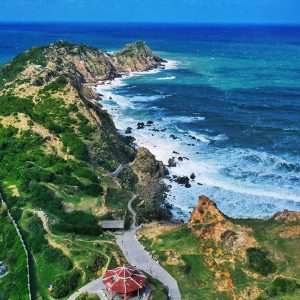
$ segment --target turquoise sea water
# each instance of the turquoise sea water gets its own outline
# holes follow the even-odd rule
[[[153,49],[170,62],[164,70],[136,75],[117,82],[101,91],[105,95],[104,104],[114,117],[116,123],[121,132],[129,126],[133,128],[133,135],[136,139],[137,144],[146,146],[160,159],[167,163],[169,158],[174,156],[177,161],[177,168],[170,168],[170,175],[184,175],[189,176],[193,173],[197,176],[189,189],[172,182],[166,181],[171,187],[167,200],[174,205],[174,213],[180,217],[187,218],[199,195],[205,194],[211,197],[226,214],[236,217],[268,217],[277,211],[285,209],[300,210],[300,27],[263,27],[147,25],[96,25],[80,24],[9,25],[1,24],[0,29],[0,62],[6,61],[27,48],[60,39],[96,46],[109,51],[117,49],[126,43],[139,39],[145,40]],[[136,122],[154,120],[154,125],[142,130],[136,130]],[[177,160],[179,156],[189,158],[182,161]],[[169,138],[172,133],[177,139]]]

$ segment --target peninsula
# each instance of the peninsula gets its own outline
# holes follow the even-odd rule
[[[146,148],[132,147],[133,137],[120,135],[111,117],[101,104],[101,96],[93,91],[99,82],[106,83],[131,72],[146,71],[156,68],[163,68],[165,61],[153,53],[143,41],[133,43],[112,54],[91,47],[60,41],[49,45],[31,48],[0,68],[0,179],[3,204],[0,208],[0,259],[3,276],[0,277],[0,299],[66,299],[79,296],[83,299],[94,299],[95,295],[81,295],[86,287],[99,293],[102,275],[107,285],[111,283],[108,274],[118,277],[118,282],[124,279],[119,272],[129,272],[132,278],[143,278],[141,285],[146,283],[145,275],[134,268],[145,270],[153,300],[180,299],[298,299],[300,294],[300,256],[297,250],[300,234],[300,214],[286,211],[277,214],[269,220],[233,220],[222,214],[211,200],[202,196],[187,225],[170,223],[170,212],[164,200],[165,187],[161,180],[166,174],[166,167]],[[140,292],[141,286],[135,284],[133,292]],[[129,292],[122,290],[122,295],[131,297]],[[133,267],[125,267],[128,263],[137,264]],[[131,251],[141,254],[136,258]]]

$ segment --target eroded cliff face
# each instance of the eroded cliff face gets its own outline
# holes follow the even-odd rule
[[[163,218],[168,216],[167,210],[163,202],[166,186],[161,182],[161,178],[165,175],[165,169],[162,162],[157,161],[152,153],[148,149],[141,147],[143,148],[138,149],[136,157],[132,164],[132,168],[138,179],[137,191],[139,195],[139,209],[140,213],[139,217],[147,221],[150,220]]]
[[[250,235],[251,231],[249,228],[243,227],[234,223],[219,210],[214,202],[205,196],[201,196],[197,205],[192,214],[189,222],[189,226],[194,234],[199,238],[203,240],[211,239],[217,244],[219,243],[230,253],[245,257],[247,248],[257,246],[255,239]]]
[[[251,235],[251,231],[248,227],[243,227],[234,223],[219,210],[214,202],[205,196],[201,196],[197,205],[192,214],[188,225],[194,235],[201,241],[202,249],[205,254],[207,266],[212,269],[215,274],[214,285],[221,292],[225,292],[231,295],[232,299],[255,299],[258,295],[255,284],[251,288],[252,293],[244,293],[249,296],[244,297],[241,293],[238,295],[235,290],[234,282],[232,278],[230,265],[234,268],[241,261],[246,261],[246,252],[248,248],[259,246],[256,241]]]
[[[252,219],[240,220],[231,219],[225,215],[219,210],[214,202],[205,196],[201,196],[196,207],[191,215],[188,225],[193,235],[198,238],[201,249],[205,256],[205,263],[210,270],[214,272],[215,276],[213,284],[218,291],[227,293],[233,299],[256,299],[261,295],[268,295],[268,293],[276,293],[269,290],[263,291],[257,283],[265,281],[267,275],[271,283],[282,271],[278,267],[285,265],[288,256],[295,252],[294,248],[300,236],[300,213],[296,212],[286,211],[275,214],[270,220],[256,220]],[[291,266],[289,267],[284,267],[287,280],[286,285],[293,281],[295,276],[300,270]],[[240,286],[236,276],[236,272],[240,272],[240,277],[248,277],[245,281],[244,286]],[[286,248],[284,250],[276,245],[280,243],[284,244]],[[298,262],[300,258],[295,255],[294,258]],[[266,247],[271,252],[265,251]]]
[[[98,97],[89,86],[100,80],[112,79],[133,71],[142,71],[160,66],[162,59],[153,54],[146,44],[141,41],[127,45],[121,50],[112,55],[98,49],[81,45],[75,45],[61,41],[46,46],[36,47],[21,54],[11,61],[0,68],[0,98],[2,105],[9,105],[9,99],[13,98],[15,102],[26,103],[26,110],[11,101],[11,108],[13,114],[8,113],[10,109],[3,113],[0,121],[4,127],[11,126],[24,131],[30,129],[45,138],[44,150],[50,153],[57,154],[64,158],[68,155],[64,152],[61,137],[64,127],[70,126],[83,140],[87,144],[91,161],[113,168],[118,164],[130,161],[134,156],[134,150],[127,145],[118,133],[110,116],[97,101]],[[84,138],[80,131],[80,124],[86,127]]]
[[[77,163],[79,161],[101,168],[101,173],[113,171],[119,164],[128,163],[135,159],[134,167],[139,180],[138,189],[143,195],[143,200],[149,210],[154,209],[153,217],[157,215],[159,205],[157,201],[161,201],[163,196],[159,182],[162,164],[158,163],[150,152],[145,149],[139,150],[136,158],[136,150],[129,145],[127,140],[119,134],[110,115],[102,107],[99,101],[99,95],[96,95],[92,88],[98,81],[111,80],[124,74],[135,71],[142,71],[161,66],[163,60],[154,54],[142,40],[128,45],[114,54],[110,54],[95,48],[60,41],[52,44],[31,49],[19,55],[10,62],[0,67],[0,129],[6,130],[11,127],[17,130],[16,137],[20,137],[33,134],[40,138],[38,148],[43,154],[58,156],[66,162],[72,160]],[[26,136],[24,143],[29,140]]]

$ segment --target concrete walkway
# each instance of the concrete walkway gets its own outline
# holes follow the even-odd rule
[[[132,215],[132,222],[130,230],[120,234],[116,236],[116,241],[125,256],[127,260],[131,265],[136,267],[142,270],[158,280],[165,285],[168,289],[169,296],[171,300],[181,300],[181,296],[177,282],[165,269],[160,266],[158,262],[153,259],[144,248],[137,239],[136,232],[140,227],[136,227],[136,214],[132,207],[132,203],[138,196],[134,196],[128,203],[128,208]]]
[[[125,169],[130,165],[128,164],[122,164],[118,166],[116,170],[111,173],[112,176],[117,176]]]
[[[107,300],[107,297],[105,297],[103,291],[102,293],[102,289],[105,289],[105,286],[102,281],[102,277],[101,277],[89,283],[83,287],[69,297],[68,300],[76,300],[78,296],[85,293],[92,294],[97,294],[101,300]]]

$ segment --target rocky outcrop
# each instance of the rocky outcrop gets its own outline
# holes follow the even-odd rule
[[[123,137],[119,134],[108,111],[103,110],[98,97],[92,88],[98,81],[111,80],[130,72],[147,70],[161,66],[163,60],[153,53],[142,40],[128,45],[114,54],[110,54],[96,48],[59,41],[46,46],[32,48],[18,56],[10,62],[0,67],[0,101],[6,101],[11,98],[30,103],[30,107],[18,112],[0,119],[0,124],[6,127],[12,126],[21,131],[29,130],[34,131],[43,138],[44,145],[42,149],[47,153],[58,155],[65,160],[79,158],[73,155],[77,149],[72,150],[67,153],[67,141],[70,145],[71,141],[66,137],[65,132],[71,133],[78,138],[78,143],[83,142],[81,159],[110,172],[119,165],[133,161],[136,155],[136,150],[130,146],[134,138]],[[160,179],[164,172],[163,164],[156,161],[153,155],[147,150],[143,148],[138,151],[133,167],[139,179],[138,190],[141,191],[142,199],[153,217],[158,215],[164,193]],[[148,120],[146,124],[142,122],[136,125],[141,129],[152,125],[154,121]],[[125,134],[130,134],[133,129],[128,127]],[[39,117],[42,113],[46,117]],[[152,215],[151,208],[155,210]]]
[[[134,71],[147,70],[151,69],[156,68],[161,65],[161,63],[165,61],[158,56],[152,53],[148,46],[146,45],[144,41],[138,41],[131,44],[126,45],[125,47],[115,54],[115,58],[118,64],[118,65],[122,66],[122,72],[130,72]]]
[[[285,210],[283,212],[279,212],[274,215],[272,219],[276,220],[277,221],[286,223],[299,222],[300,220],[300,212],[297,212]]]
[[[234,223],[219,210],[214,202],[205,196],[201,196],[198,203],[190,217],[189,226],[195,236],[202,240],[211,240],[217,244],[221,243],[225,250],[233,254],[237,254],[246,257],[246,251],[249,247],[253,247],[257,246],[257,242],[251,235],[250,229],[241,226]]]
[[[154,156],[148,149],[144,148],[139,148],[136,157],[132,164],[133,173],[134,172],[138,178],[138,192],[140,199],[141,206],[141,210],[144,211],[144,218],[148,219],[159,218],[167,213],[165,209],[163,199],[164,199],[165,185],[161,182],[161,178],[165,175],[165,168],[162,162],[156,160]]]

